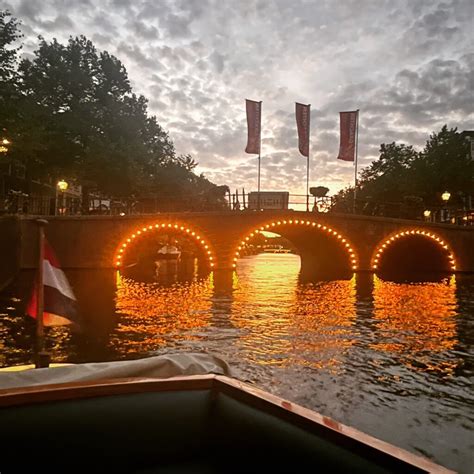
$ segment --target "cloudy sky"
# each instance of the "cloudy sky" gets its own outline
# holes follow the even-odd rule
[[[26,55],[36,48],[38,35],[66,42],[69,35],[85,34],[100,49],[107,49],[125,64],[134,89],[148,98],[150,111],[169,132],[179,153],[190,153],[199,163],[198,170],[216,183],[255,191],[257,183],[257,157],[244,152],[246,137],[245,98],[263,101],[262,132],[262,190],[288,190],[294,193],[305,193],[306,161],[298,152],[294,108],[295,101],[312,104],[311,185],[327,185],[332,193],[353,182],[353,165],[336,160],[339,144],[339,111],[360,109],[359,164],[361,168],[377,158],[380,143],[395,141],[422,147],[430,133],[446,123],[461,130],[474,128],[474,49],[474,2],[470,0],[80,0],[0,0],[0,8],[7,8],[22,21]]]

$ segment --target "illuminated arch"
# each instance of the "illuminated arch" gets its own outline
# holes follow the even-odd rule
[[[216,259],[214,253],[211,248],[211,246],[199,233],[199,232],[185,225],[166,222],[168,223],[158,223],[151,225],[147,225],[137,229],[132,232],[120,243],[114,256],[114,266],[118,269],[122,266],[123,258],[126,252],[127,248],[143,236],[151,232],[159,230],[171,230],[181,232],[193,238],[197,243],[201,245],[208,260],[209,267],[212,269],[216,264]]]
[[[234,254],[232,267],[236,268],[236,263],[240,255],[240,251],[245,244],[253,237],[257,234],[263,231],[273,232],[281,226],[285,225],[304,226],[310,229],[317,229],[331,235],[340,242],[348,254],[350,262],[350,266],[353,271],[358,270],[358,258],[353,246],[346,237],[345,237],[337,231],[325,224],[323,224],[312,221],[301,219],[283,219],[270,222],[255,229],[251,232],[241,241]]]
[[[420,229],[407,229],[402,231],[391,233],[376,249],[371,260],[371,268],[375,271],[378,269],[381,258],[385,249],[398,240],[402,238],[412,236],[412,235],[424,237],[437,243],[447,257],[452,271],[456,271],[456,260],[454,254],[449,246],[441,237],[434,233]]]

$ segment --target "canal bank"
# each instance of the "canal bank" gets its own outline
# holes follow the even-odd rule
[[[0,223],[0,291],[8,285],[14,278],[17,274],[20,268],[21,254],[21,231],[20,222],[18,218],[14,216],[0,216]]]

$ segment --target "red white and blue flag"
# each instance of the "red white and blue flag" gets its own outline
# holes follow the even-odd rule
[[[43,275],[44,308],[43,313],[43,324],[46,326],[53,326],[73,324],[78,323],[78,319],[76,298],[70,285],[64,273],[61,269],[58,261],[52,249],[45,239],[44,244]],[[38,291],[38,285],[36,282],[27,310],[27,314],[36,319],[37,317]]]

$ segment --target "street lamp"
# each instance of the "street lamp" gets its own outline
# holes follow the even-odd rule
[[[429,210],[425,210],[423,213],[425,220],[429,222],[430,220],[431,215],[431,211]]]
[[[58,189],[62,192],[66,191],[68,188],[68,183],[66,181],[62,180],[59,180],[57,184]]]
[[[61,180],[57,182],[56,191],[56,214],[57,216],[59,210],[59,214],[64,214],[64,206],[63,208],[64,201],[64,197],[63,193],[67,190],[69,185],[64,179]],[[60,192],[61,198],[61,206],[59,206],[59,200],[58,191]]]
[[[443,216],[442,221],[444,222],[448,220],[449,216],[448,214],[447,203],[449,200],[451,196],[451,194],[447,191],[446,191],[442,193],[441,198],[446,208],[444,209],[443,210]]]
[[[12,144],[11,143],[8,139],[4,138],[1,140],[0,147],[0,153],[4,153],[8,152],[8,145]]]

